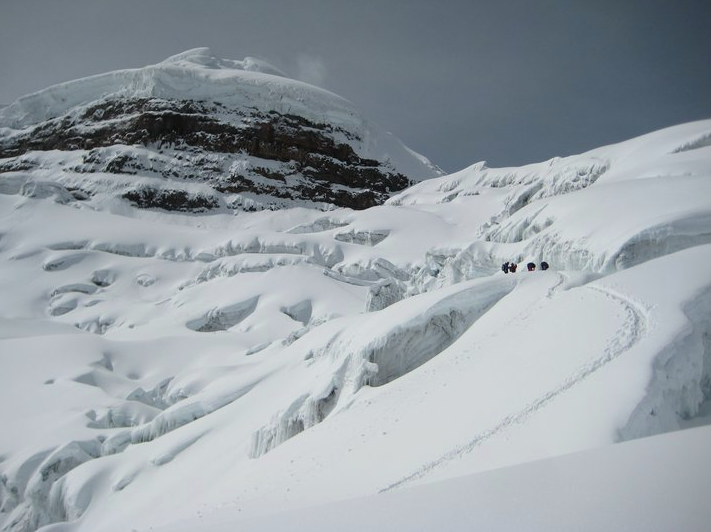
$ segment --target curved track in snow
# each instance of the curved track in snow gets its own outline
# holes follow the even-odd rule
[[[557,293],[566,289],[565,285],[570,279],[570,275],[560,272],[556,272],[556,276],[558,277],[558,282],[548,290],[545,298],[549,300],[553,298]]]
[[[379,490],[380,493],[390,491],[422,478],[441,466],[470,452],[491,438],[513,426],[522,422],[545,407],[554,399],[583,381],[600,369],[623,354],[634,346],[644,337],[647,326],[647,310],[639,303],[607,287],[587,285],[581,288],[600,293],[622,307],[624,318],[616,334],[610,337],[601,356],[582,366],[557,386],[530,402],[523,408],[506,416],[496,425],[479,433],[467,442],[447,452],[437,459],[425,464],[409,475]],[[566,281],[564,274],[558,274],[562,279],[549,290],[546,297],[550,300]]]

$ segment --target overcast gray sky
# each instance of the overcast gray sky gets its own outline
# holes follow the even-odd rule
[[[10,103],[20,96],[63,81],[107,71],[151,64],[190,48],[208,46],[220,57],[240,59],[247,55],[262,58],[294,76],[320,85],[349,99],[369,117],[450,172],[483,159],[491,166],[517,165],[580,152],[674,124],[711,117],[711,1],[707,0],[408,0],[0,0],[0,103]]]

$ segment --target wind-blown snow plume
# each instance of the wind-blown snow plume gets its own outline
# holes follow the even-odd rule
[[[318,86],[323,86],[326,80],[327,74],[326,66],[322,59],[311,55],[302,53],[297,55],[296,65],[297,67],[297,78],[307,83]]]

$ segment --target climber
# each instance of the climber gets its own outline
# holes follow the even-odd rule
[[[507,260],[501,267],[502,271],[506,274],[509,273],[510,268],[510,264]]]
[[[549,268],[549,264],[547,262],[543,261],[542,261],[540,265],[541,270],[547,270]]]
[[[511,263],[509,263],[509,272],[511,273],[515,273],[517,268],[517,264],[513,262]]]
[[[534,271],[535,271],[536,267],[535,263],[531,262],[530,261],[527,265],[527,269],[529,272]]]

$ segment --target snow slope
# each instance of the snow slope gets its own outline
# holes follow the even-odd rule
[[[505,487],[562,465],[567,473],[592,474],[587,459],[611,474],[615,464],[640,448],[634,480],[646,464],[659,489],[634,500],[658,500],[682,482],[663,482],[668,469],[647,458],[654,453],[685,452],[680,468],[695,462],[707,471],[706,429],[618,450],[611,444],[705,423],[710,389],[711,243],[711,120],[679,126],[579,155],[520,168],[491,169],[480,163],[455,174],[419,183],[380,206],[362,211],[303,209],[201,216],[140,210],[100,196],[79,200],[21,171],[0,175],[0,397],[7,408],[0,409],[0,528],[14,532],[36,530],[101,531],[199,529],[193,518],[224,508],[204,530],[221,530],[223,518],[263,529],[301,516],[318,530],[332,512],[356,512],[372,505],[410,531],[418,526],[402,514],[423,499],[499,483]],[[708,517],[694,501],[701,481],[696,476],[677,506],[699,514],[666,517],[679,528],[696,526]],[[646,522],[638,514],[602,510],[598,529],[620,517],[622,530]],[[386,496],[280,516],[279,512],[379,494]],[[492,469],[604,447],[582,455],[484,474]],[[555,486],[539,497],[541,524],[550,518],[544,501],[564,488]],[[525,272],[526,261],[549,261],[549,271]],[[453,512],[451,519],[481,519],[481,505],[470,513]],[[518,273],[505,275],[499,265],[507,260],[519,263]],[[605,475],[593,483],[596,491],[608,481]],[[499,515],[491,526],[511,524]]]
[[[455,478],[410,489],[262,516],[243,518],[232,508],[206,513],[187,521],[155,529],[159,532],[226,532],[239,529],[254,531],[328,531],[336,529],[345,532],[362,530],[366,515],[368,530],[393,532],[444,529],[453,532],[481,529],[492,531],[555,531],[644,530],[648,532],[676,530],[699,532],[707,530],[711,514],[705,495],[709,491],[711,466],[708,460],[699,462],[696,457],[705,455],[711,441],[711,428],[698,429],[653,437],[473,475]]]

